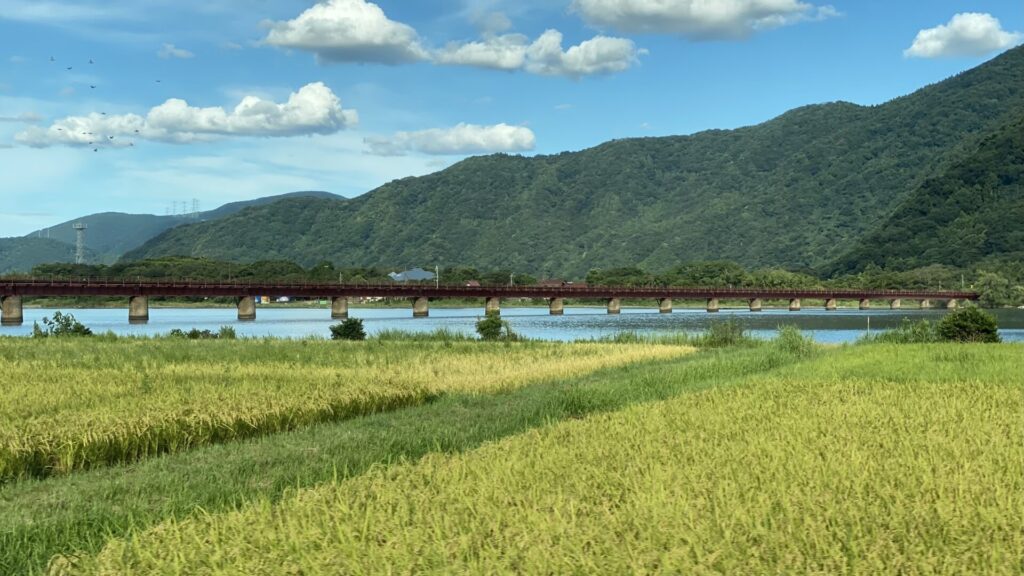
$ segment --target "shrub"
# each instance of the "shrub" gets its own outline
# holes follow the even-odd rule
[[[486,317],[477,322],[476,327],[477,332],[482,340],[487,341],[517,341],[521,338],[512,331],[510,324],[506,321],[501,320],[500,316],[496,313],[486,314]]]
[[[972,343],[997,343],[1001,341],[998,332],[998,326],[994,316],[976,307],[971,306],[953,312],[948,315],[938,324],[937,331],[942,340],[955,342]]]
[[[728,347],[746,343],[750,340],[747,335],[746,331],[738,321],[732,319],[720,322],[714,322],[709,325],[704,334],[697,338],[696,342],[699,346],[711,348]]]
[[[904,344],[933,343],[941,341],[936,325],[926,320],[915,322],[905,318],[898,328],[870,336],[864,340],[872,342]]]
[[[354,318],[350,318],[338,324],[331,326],[332,339],[337,340],[360,341],[367,339],[362,320]]]
[[[236,331],[233,327],[229,326],[222,326],[218,333],[218,338],[226,340],[233,340],[237,339],[237,335]]]
[[[80,322],[71,314],[64,314],[57,310],[52,319],[45,317],[41,320],[45,328],[40,327],[39,323],[34,323],[33,330],[33,338],[59,337],[74,337],[89,336],[94,335],[92,331]]]
[[[781,326],[779,329],[779,334],[772,344],[785,353],[800,357],[804,357],[812,355],[815,350],[815,346],[814,342],[811,338],[804,336],[800,329],[795,326]]]

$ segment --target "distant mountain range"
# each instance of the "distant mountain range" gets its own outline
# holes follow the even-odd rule
[[[73,224],[81,222],[87,225],[86,242],[88,261],[92,263],[114,263],[127,251],[137,247],[165,231],[175,227],[198,222],[206,222],[230,216],[250,207],[261,206],[285,199],[307,197],[339,200],[343,197],[325,192],[296,192],[252,200],[226,204],[216,209],[187,216],[161,216],[145,214],[130,214],[111,212],[92,214],[36,231],[22,238],[0,238],[0,274],[14,272],[24,272],[41,263],[74,261],[76,236]]]
[[[113,220],[90,224],[90,246],[100,258],[142,259],[171,256],[191,256],[243,262],[283,258],[307,266],[326,260],[340,266],[472,266],[482,269],[512,269],[550,277],[582,277],[589,269],[634,266],[660,271],[682,262],[731,259],[748,267],[781,267],[818,273],[856,272],[871,264],[897,269],[938,264],[968,266],[981,260],[1024,254],[1020,173],[1024,111],[1024,48],[1017,48],[963,74],[876,107],[835,103],[799,108],[761,125],[726,131],[708,131],[689,136],[617,140],[578,152],[532,157],[498,155],[470,158],[434,175],[396,180],[355,199],[344,199],[323,193],[271,198],[224,208],[198,222],[166,221],[152,215],[123,226]],[[74,233],[69,223],[60,225],[70,243]]]
[[[307,265],[326,260],[342,266],[471,265],[482,269],[509,268],[547,276],[580,276],[591,268],[637,266],[658,271],[680,262],[729,259],[751,267],[776,266],[822,272],[854,252],[860,242],[910,241],[887,236],[910,202],[940,176],[984,153],[996,134],[1012,129],[1024,109],[1024,48],[1017,48],[977,68],[882,105],[867,107],[842,102],[801,108],[758,126],[677,137],[618,140],[579,152],[529,158],[503,155],[471,158],[433,175],[395,181],[360,197],[346,201],[312,198],[293,199],[251,209],[223,219],[171,229],[125,255],[129,259],[182,255],[242,261],[279,257]],[[983,244],[971,257],[1021,249],[1014,234],[1005,234],[1008,243]],[[956,251],[933,253],[937,262],[963,262],[964,256]],[[907,233],[928,234],[927,228],[916,227]],[[902,265],[927,261],[919,258],[900,261]]]

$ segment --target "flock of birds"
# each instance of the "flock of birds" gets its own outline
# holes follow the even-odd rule
[[[95,140],[89,142],[88,145],[91,146],[94,153],[99,152],[99,146]],[[99,141],[105,144],[115,140],[115,136],[111,135]],[[81,132],[81,136],[95,136],[94,132]],[[56,64],[57,60],[55,56],[50,56],[49,60],[51,64]],[[73,70],[74,66],[66,66],[64,70],[69,72]],[[95,61],[91,57],[88,61],[88,65],[95,65]],[[97,89],[97,85],[93,84],[89,84],[89,88],[93,90]],[[134,141],[130,141],[128,144],[129,147],[135,147]],[[65,128],[57,127],[57,130],[63,132]],[[106,116],[107,112],[100,112],[101,116]],[[139,134],[139,130],[135,128],[134,133]],[[161,79],[156,79],[156,83],[161,83]]]

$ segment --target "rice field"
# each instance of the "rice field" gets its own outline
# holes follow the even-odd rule
[[[199,446],[295,429],[308,425],[419,404],[449,393],[493,393],[543,381],[576,377],[611,366],[684,356],[693,348],[647,344],[627,345],[525,343],[488,345],[475,342],[393,342],[343,343],[327,341],[284,341],[56,340],[0,339],[0,481],[62,474],[111,464],[133,462],[156,454],[184,452]]]
[[[747,574],[788,573],[1016,574],[1024,564],[1024,346],[935,345],[917,346],[864,345],[829,351],[811,360],[664,400],[531,430],[460,454],[432,454],[416,462],[377,466],[360,476],[299,491],[279,501],[256,500],[234,510],[170,520],[133,536],[111,540],[100,553],[59,557],[50,565],[53,574],[384,574],[433,573],[618,574],[622,573]]]

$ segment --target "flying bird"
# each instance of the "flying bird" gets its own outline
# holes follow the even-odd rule
[[[56,60],[52,55],[50,58],[50,62],[55,62]]]
[[[94,89],[97,87],[94,85],[90,85],[91,90],[92,89]]]
[[[65,69],[69,71],[73,69],[74,68],[70,66]]]
[[[161,83],[161,80],[158,79],[154,82],[158,83]]]
[[[89,61],[89,64],[94,64],[94,62],[91,58]]]

